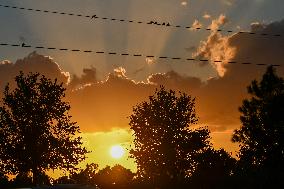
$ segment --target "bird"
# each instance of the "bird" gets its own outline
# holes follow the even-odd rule
[[[155,22],[153,23],[157,25],[158,23],[159,22]]]
[[[23,44],[20,46],[25,47],[25,43],[21,43]]]
[[[166,26],[170,26],[169,22]]]
[[[98,16],[94,15],[90,18],[94,19],[92,18],[98,18],[96,17]]]
[[[162,25],[164,26],[165,24],[163,21]]]

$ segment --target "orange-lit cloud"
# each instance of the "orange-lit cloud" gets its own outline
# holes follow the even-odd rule
[[[211,15],[207,13],[206,12],[203,16],[204,19],[210,19],[211,17]]]
[[[188,4],[188,2],[186,1],[182,1],[181,4],[183,6],[187,6]]]
[[[226,71],[225,64],[229,61],[235,56],[236,50],[229,42],[230,36],[222,36],[219,32],[215,31],[221,26],[227,23],[227,19],[224,15],[220,15],[217,19],[213,20],[209,27],[210,28],[212,29],[211,33],[208,37],[206,41],[201,41],[200,44],[199,49],[198,47],[197,52],[193,53],[194,58],[195,57],[206,58],[210,60],[211,65],[215,68],[217,72],[220,77],[223,77]],[[216,62],[214,61],[219,61],[221,60],[223,62]]]
[[[202,23],[200,21],[196,20],[195,19],[190,29],[191,30],[197,30],[194,28],[201,28],[202,27]]]

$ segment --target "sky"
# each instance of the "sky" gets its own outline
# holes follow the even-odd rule
[[[73,117],[80,125],[86,145],[93,150],[88,161],[95,161],[102,167],[108,164],[114,165],[118,163],[135,171],[135,164],[125,156],[118,160],[112,159],[109,154],[109,148],[113,145],[120,144],[128,148],[132,139],[128,124],[128,117],[131,113],[133,106],[142,101],[152,94],[157,86],[162,85],[175,90],[185,92],[196,97],[196,105],[200,126],[208,126],[212,133],[213,144],[217,147],[222,147],[234,153],[237,149],[237,145],[230,142],[230,138],[234,129],[240,126],[238,108],[246,96],[246,86],[254,79],[258,79],[265,70],[265,66],[258,66],[254,64],[283,64],[284,52],[284,36],[272,36],[276,34],[284,34],[284,0],[150,0],[57,0],[38,1],[34,0],[1,0],[0,4],[21,7],[78,14],[129,20],[142,21],[142,24],[64,15],[0,7],[0,43],[23,44],[50,47],[112,52],[161,56],[206,59],[211,61],[201,63],[197,61],[173,60],[164,60],[153,58],[137,57],[38,49],[36,53],[30,48],[0,46],[0,90],[21,70],[28,71],[36,71],[53,78],[58,78],[67,85],[67,99],[72,107],[71,113]],[[211,28],[211,31],[169,27],[144,24],[151,21],[164,22],[176,25]],[[250,62],[254,65],[230,64],[214,62],[214,60],[245,62]],[[251,31],[259,34],[240,34],[238,31]],[[277,70],[280,75],[284,75],[284,65]],[[230,30],[234,32],[216,32],[215,29]],[[272,35],[262,36],[258,33],[267,33]]]

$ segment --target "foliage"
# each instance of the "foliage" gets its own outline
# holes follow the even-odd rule
[[[246,175],[251,178],[263,183],[263,185],[268,184],[274,184],[279,181],[284,175],[284,116],[284,80],[276,75],[274,68],[271,65],[267,70],[260,82],[254,80],[248,88],[248,92],[252,98],[243,100],[243,104],[239,109],[242,114],[240,118],[242,123],[240,129],[235,130],[232,141],[240,143],[240,151],[239,155],[240,159],[239,166],[239,174]]]
[[[233,158],[224,149],[216,150],[212,148],[209,148],[201,154],[200,155],[197,159],[198,164],[195,171],[190,178],[190,186],[193,188],[200,188],[204,189],[208,188],[209,189],[230,188],[230,183],[233,172],[236,165],[236,160]]]
[[[209,138],[210,140],[209,132],[206,128],[190,129],[191,126],[197,123],[198,119],[195,110],[195,99],[193,99],[188,95],[180,93],[177,95],[173,90],[167,91],[163,86],[153,94],[155,95],[149,97],[149,101],[144,101],[133,108],[133,113],[130,117],[130,124],[131,128],[134,132],[134,149],[130,152],[135,159],[138,167],[138,173],[140,177],[158,187],[169,187],[172,185],[176,187],[181,183],[183,183],[185,178],[189,176],[194,170],[197,164],[197,156],[210,146]]]
[[[62,176],[58,178],[59,179],[54,180],[53,184],[76,184],[76,181],[72,179],[71,179],[67,176]]]
[[[71,174],[70,179],[74,181],[78,184],[95,185],[95,176],[98,169],[98,164],[92,163],[91,164],[87,164],[85,169],[80,170],[80,172],[76,173],[76,172]]]
[[[10,184],[9,180],[8,179],[8,178],[4,173],[0,172],[0,188],[8,188]]]
[[[110,167],[108,166],[98,172],[95,177],[95,181],[97,185],[101,188],[106,189],[112,189],[116,188],[118,189],[131,188],[132,182],[134,177],[134,173],[133,173],[128,169],[127,169],[120,165],[115,165],[114,167]]]
[[[82,145],[81,137],[76,136],[80,132],[79,127],[76,123],[71,121],[71,117],[68,113],[70,109],[70,105],[62,100],[65,96],[65,89],[62,84],[58,84],[57,80],[53,81],[37,74],[30,74],[26,76],[22,73],[15,78],[16,84],[14,90],[7,85],[4,92],[3,105],[0,109],[0,158],[2,167],[5,173],[15,174],[33,172],[33,183],[37,185],[39,181],[37,177],[46,170],[59,168],[64,169],[74,169],[79,162],[85,159],[85,155],[88,151]]]

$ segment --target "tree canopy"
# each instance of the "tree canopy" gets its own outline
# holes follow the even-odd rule
[[[133,180],[135,174],[130,171],[132,170],[127,169],[120,165],[116,165],[112,167],[108,166],[98,172],[95,176],[95,181],[97,185],[101,188],[110,189],[115,189],[113,188],[121,189],[132,188],[132,184]]]
[[[255,175],[259,175],[258,181],[267,182],[264,180],[268,179],[268,182],[274,183],[279,178],[283,178],[284,174],[284,98],[284,80],[275,74],[275,70],[272,66],[267,69],[260,82],[255,80],[251,84],[248,88],[248,92],[251,96],[250,98],[243,101],[243,105],[239,109],[241,113],[240,118],[242,125],[239,129],[235,130],[232,141],[240,143],[240,150],[239,154],[241,166],[239,167],[244,171],[251,172]],[[244,175],[244,172],[240,173]]]
[[[35,74],[31,73],[26,76],[21,72],[15,79],[16,86],[12,89],[8,84],[5,88],[4,95],[0,109],[0,160],[2,169],[6,173],[14,174],[31,172],[33,175],[33,183],[36,184],[39,182],[37,176],[46,170],[59,168],[64,169],[74,169],[78,163],[85,159],[85,155],[88,151],[82,145],[82,139],[77,135],[81,132],[76,122],[71,121],[71,116],[69,115],[70,105],[63,101],[65,94],[65,89],[62,84],[58,83],[57,80],[53,81],[37,73]]]
[[[191,173],[193,172],[197,164],[196,160],[197,156],[210,146],[210,140],[209,131],[205,128],[192,129],[190,127],[196,124],[198,120],[195,110],[195,99],[188,95],[181,93],[178,95],[172,90],[167,91],[163,86],[153,94],[155,95],[149,97],[149,101],[144,101],[133,108],[133,113],[130,117],[130,124],[131,128],[134,132],[134,149],[129,153],[134,157],[138,167],[138,173],[141,178],[159,187],[170,187],[170,185],[177,186]]]

